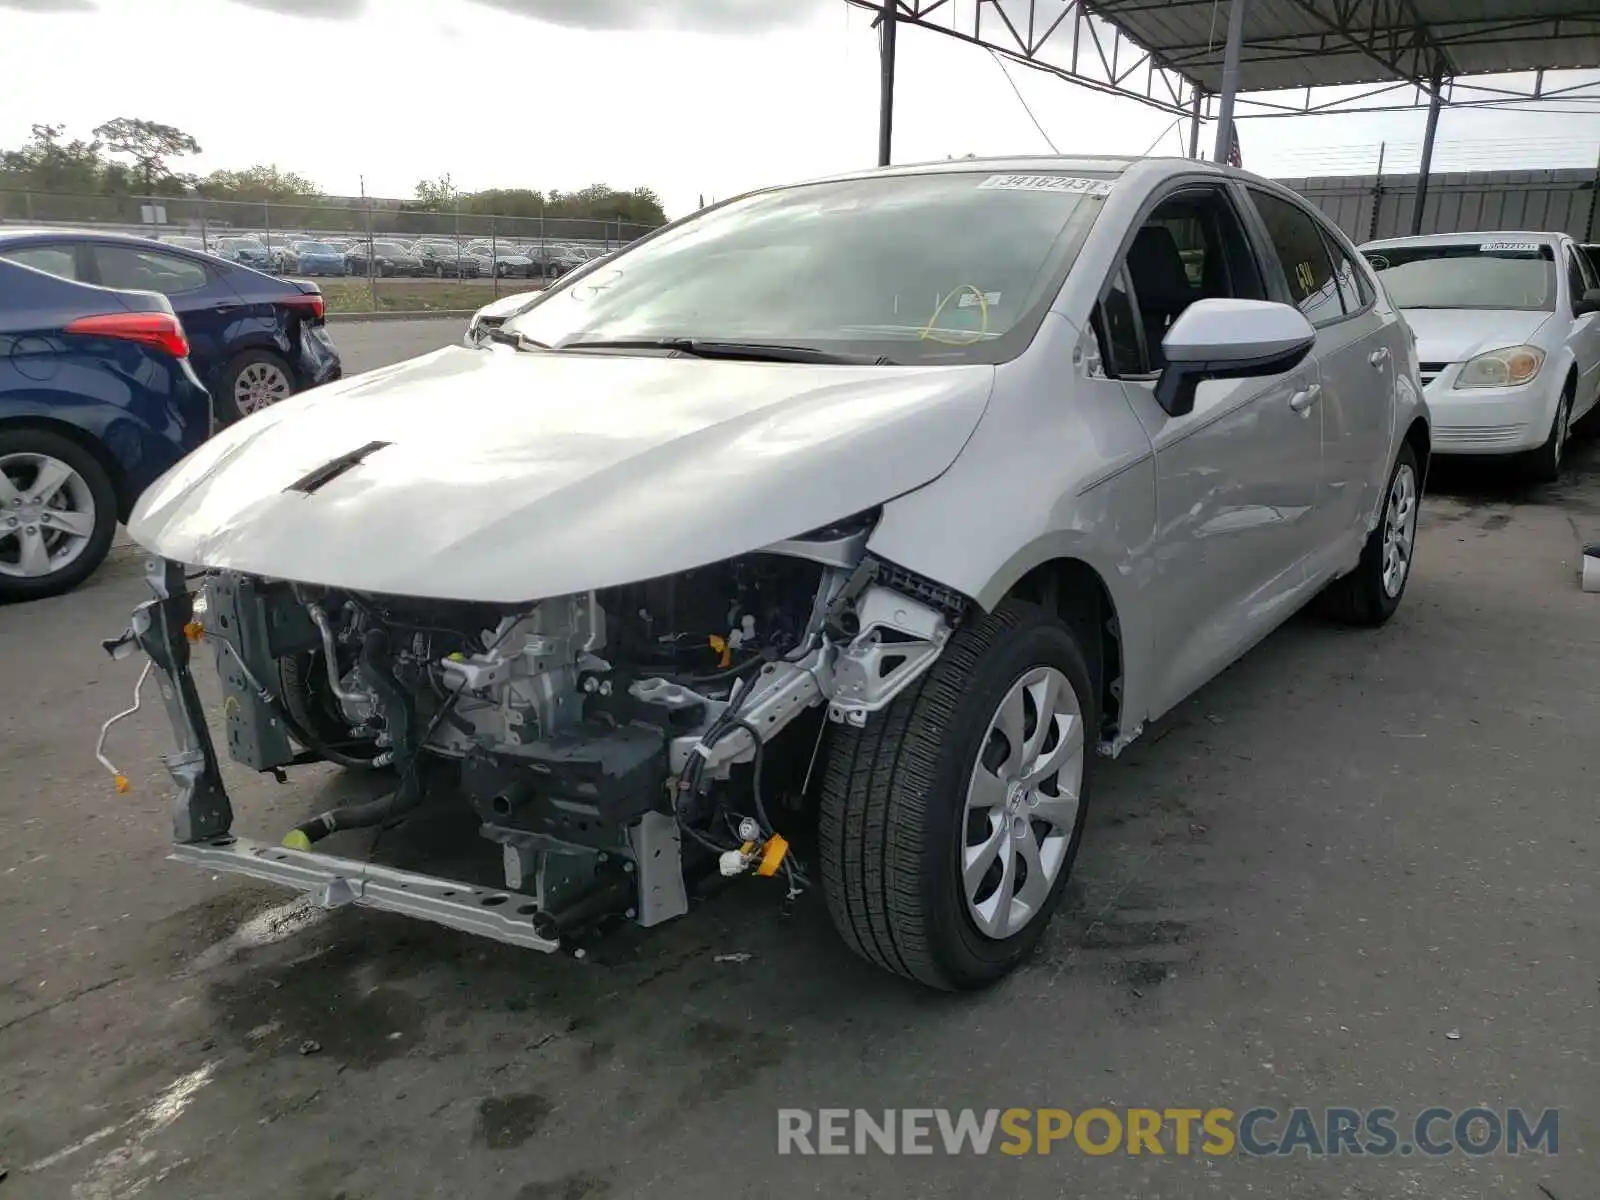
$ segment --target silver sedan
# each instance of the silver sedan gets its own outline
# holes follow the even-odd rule
[[[156,596],[128,633],[162,670],[182,746],[176,857],[550,951],[596,911],[652,925],[688,912],[687,884],[706,870],[820,889],[845,943],[878,965],[937,988],[979,987],[1004,975],[1031,949],[1061,899],[1082,836],[1097,752],[1109,757],[1315,597],[1348,622],[1381,625],[1405,594],[1432,439],[1410,332],[1347,237],[1292,191],[1233,169],[1176,159],[1054,158],[955,162],[858,174],[754,193],[687,217],[554,284],[473,342],[284,401],[225,430],[146,493],[129,529],[156,557]],[[206,569],[234,757],[269,771],[313,758],[399,770],[392,798],[321,814],[267,848],[236,839],[188,667],[188,564]],[[461,793],[506,859],[504,891],[328,856],[315,844],[335,831],[397,819],[419,803],[422,755],[459,762]],[[820,833],[811,863],[784,837],[809,809]]]

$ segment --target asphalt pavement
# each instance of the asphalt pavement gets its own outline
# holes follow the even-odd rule
[[[1094,805],[1070,900],[1033,962],[980,996],[927,995],[855,961],[836,940],[815,895],[786,914],[776,885],[741,880],[677,923],[596,943],[585,958],[544,957],[378,913],[309,910],[284,893],[166,863],[168,726],[155,698],[116,730],[110,751],[134,786],[120,797],[90,753],[99,722],[128,703],[138,667],[99,650],[145,593],[131,548],[72,596],[0,609],[0,831],[0,1167],[0,1199],[577,1200],[587,1197],[1003,1197],[1580,1199],[1598,1194],[1596,807],[1593,731],[1600,717],[1600,598],[1577,590],[1579,544],[1600,536],[1600,451],[1589,442],[1559,487],[1519,490],[1469,470],[1445,473],[1425,505],[1416,570],[1402,611],[1376,633],[1300,616],[1098,772]],[[1047,1156],[778,1156],[777,1108],[1096,1107],[1176,1108],[1559,1108],[1558,1154],[1351,1157],[1086,1154],[1066,1141]],[[227,766],[241,833],[270,838],[363,783],[331,770],[304,769],[283,786]],[[454,341],[460,322],[341,322],[334,331],[354,371]],[[417,855],[463,833],[447,813],[385,838],[384,854]]]

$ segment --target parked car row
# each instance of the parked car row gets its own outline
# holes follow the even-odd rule
[[[371,275],[385,277],[479,278],[483,276],[554,279],[609,251],[607,247],[571,242],[477,238],[465,242],[438,236],[411,239],[399,236],[368,238],[332,236],[313,239],[294,235],[239,234],[201,238],[188,235],[163,235],[162,243],[198,251],[207,250],[225,259],[261,270],[310,276]]]
[[[168,239],[160,242],[128,235],[47,228],[0,229],[0,599],[38,598],[67,590],[85,579],[106,555],[114,530],[148,484],[220,428],[304,389],[339,379],[343,367],[326,327],[324,297],[315,282],[287,280]]]

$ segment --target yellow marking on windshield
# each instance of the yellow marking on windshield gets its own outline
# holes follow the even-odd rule
[[[927,322],[918,335],[919,340],[932,341],[945,345],[964,346],[976,344],[988,336],[989,322],[989,303],[986,295],[981,289],[969,284],[957,288],[941,298]],[[979,329],[974,333],[965,333],[953,330],[939,330],[935,328],[939,319],[952,300],[967,294],[974,296],[979,310]]]

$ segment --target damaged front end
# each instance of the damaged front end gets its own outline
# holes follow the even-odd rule
[[[224,571],[191,573],[159,558],[147,567],[154,598],[137,608],[127,633],[105,644],[116,658],[144,651],[174,727],[178,748],[165,760],[176,785],[173,859],[297,888],[328,908],[351,903],[392,911],[537,950],[554,951],[576,931],[615,916],[649,927],[685,913],[695,879],[708,874],[777,876],[794,895],[809,884],[805,869],[780,828],[804,812],[813,764],[829,721],[861,726],[931,667],[968,608],[967,599],[866,553],[873,513],[750,554],[667,577],[516,606],[385,596]],[[221,734],[232,759],[282,780],[290,767],[317,762],[393,772],[394,788],[379,800],[319,813],[271,845],[239,838],[192,668],[193,650],[204,641],[213,650],[222,692]],[[424,759],[446,760],[484,838],[500,846],[504,887],[436,877],[323,853],[316,845],[334,832],[398,821],[424,801]]]

